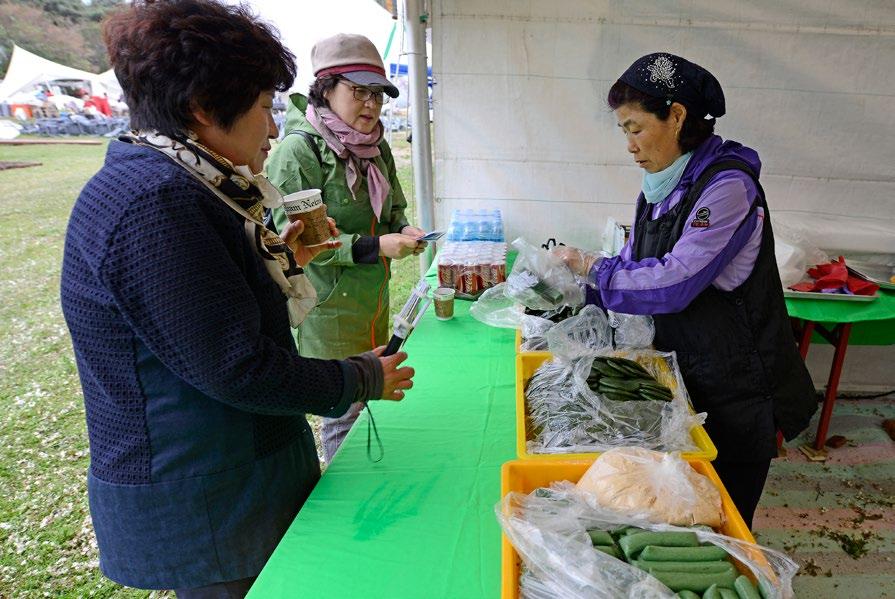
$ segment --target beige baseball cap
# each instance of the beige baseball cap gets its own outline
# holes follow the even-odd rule
[[[384,92],[394,99],[399,96],[399,90],[386,78],[383,62],[374,44],[363,35],[342,33],[316,42],[311,51],[311,61],[315,77],[330,75],[339,75],[358,85],[383,88]]]

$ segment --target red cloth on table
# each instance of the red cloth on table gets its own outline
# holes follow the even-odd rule
[[[812,292],[820,292],[824,290],[832,290],[847,289],[855,295],[872,295],[879,289],[878,285],[855,276],[849,274],[844,257],[840,256],[838,259],[826,264],[820,264],[808,270],[807,274],[813,278],[813,282],[802,282],[790,287],[795,291]]]

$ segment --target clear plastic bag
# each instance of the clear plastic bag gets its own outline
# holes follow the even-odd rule
[[[518,253],[512,271],[507,278],[507,296],[531,309],[548,310],[562,306],[581,306],[584,301],[584,294],[573,273],[560,258],[541,248],[531,245],[521,237],[512,242]]]
[[[548,344],[546,333],[556,324],[574,316],[582,309],[578,306],[574,307],[564,305],[548,310],[534,310],[527,308],[521,329],[522,343],[519,350],[523,352],[534,351],[548,351]]]
[[[578,314],[563,321],[550,328],[546,333],[546,337],[548,348],[557,358],[568,361],[584,356],[591,355],[596,351],[610,347],[612,343],[612,332],[606,314],[598,307],[594,305],[587,305]]]
[[[557,324],[546,318],[527,314],[522,317],[521,333],[522,341],[519,350],[523,352],[538,351],[545,351],[548,349],[547,332]]]
[[[601,255],[608,257],[612,257],[618,255],[623,247],[625,242],[625,230],[613,217],[607,219],[602,238],[602,244]]]
[[[775,222],[774,227],[775,249],[775,256],[782,284],[784,289],[808,278],[806,272],[808,268],[816,264],[824,264],[830,261],[829,256],[818,248],[809,243],[803,233],[799,229]]]
[[[625,349],[651,348],[655,331],[652,317],[617,313],[611,311],[605,312],[595,305],[586,305],[577,314],[557,323],[546,320],[551,314],[566,308],[562,307],[552,311],[543,313],[543,318],[527,315],[523,321],[522,330],[523,344],[520,351],[550,350],[559,358],[569,360],[610,347]]]
[[[651,347],[655,334],[655,329],[652,317],[648,315],[632,315],[607,311],[609,324],[614,330],[614,341],[615,347],[633,349]]]
[[[522,559],[527,572],[520,580],[522,597],[577,599],[630,599],[675,598],[675,594],[655,578],[636,567],[594,549],[587,530],[613,530],[626,526],[634,526],[652,531],[693,531],[701,542],[719,546],[749,570],[762,588],[762,595],[769,599],[789,599],[794,596],[791,583],[799,566],[787,556],[777,551],[725,535],[696,528],[684,528],[652,522],[645,518],[623,513],[601,506],[570,482],[561,481],[527,494],[509,493],[494,508],[504,532]]]
[[[470,315],[487,325],[500,328],[509,328],[516,329],[520,327],[524,316],[524,308],[506,295],[506,283],[500,283],[485,291],[473,304],[470,308]]]
[[[717,528],[724,523],[721,494],[718,489],[708,477],[696,471],[676,453],[659,452],[633,447],[625,447],[610,450],[600,455],[577,483],[577,487],[588,494],[597,504],[610,509],[653,522],[684,526],[707,525]]]
[[[605,349],[570,361],[556,360],[545,362],[534,374],[526,386],[525,401],[527,416],[527,448],[530,453],[551,454],[599,452],[616,447],[632,446],[663,451],[697,451],[690,430],[705,421],[705,414],[694,413],[673,352],[667,353],[650,350],[613,350]],[[590,388],[588,382],[594,361],[601,358],[622,358],[636,362],[660,384],[668,388],[672,395],[671,401],[641,400],[618,401]]]

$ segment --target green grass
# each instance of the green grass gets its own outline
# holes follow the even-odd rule
[[[401,309],[411,290],[419,280],[421,276],[418,258],[412,256],[405,259],[392,262],[392,278],[390,286],[391,300],[390,309],[392,315],[397,314]],[[416,205],[414,201],[410,146],[406,141],[406,132],[396,132],[393,136],[393,152],[395,159],[398,178],[408,202],[406,214],[411,224],[416,225],[417,221]]]
[[[98,556],[87,505],[86,472],[89,462],[83,403],[71,346],[59,305],[59,280],[64,234],[70,209],[82,186],[101,167],[106,143],[100,146],[0,146],[0,161],[38,161],[42,166],[0,172],[0,407],[0,597],[42,596],[55,597],[166,597],[174,594],[125,589],[101,576],[97,562]],[[417,259],[411,258],[393,264],[392,312],[399,310],[419,275]],[[409,146],[395,137],[395,152],[399,175],[406,194],[412,198]],[[415,223],[415,211],[411,204],[407,214]]]

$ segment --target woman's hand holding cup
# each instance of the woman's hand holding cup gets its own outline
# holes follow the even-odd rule
[[[334,249],[342,246],[341,242],[338,238],[339,232],[336,226],[334,219],[327,217],[327,223],[330,233],[331,238],[324,243],[312,246],[307,246],[302,243],[300,239],[300,235],[304,230],[304,223],[300,220],[296,220],[287,224],[280,235],[283,240],[291,249],[298,264],[303,267],[307,265],[315,256],[324,251]]]

